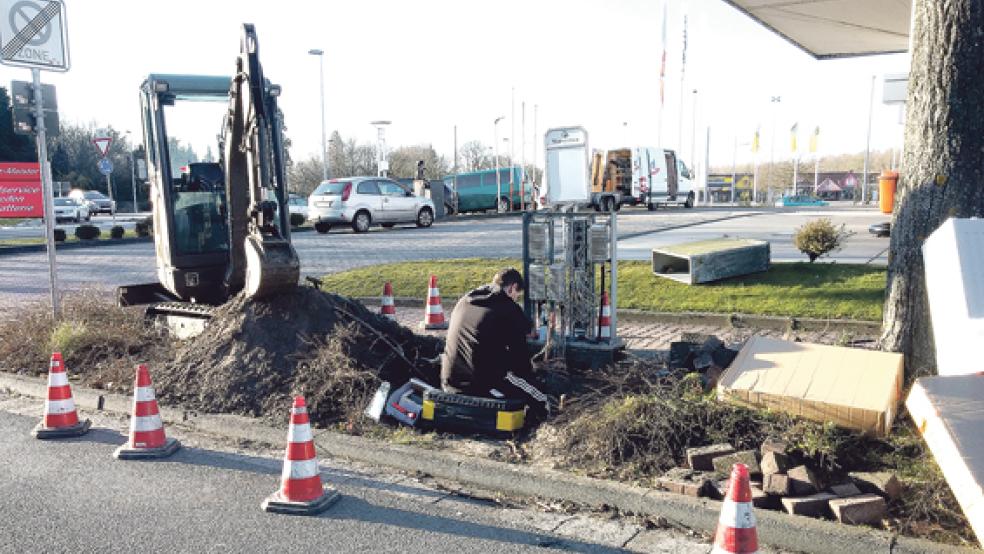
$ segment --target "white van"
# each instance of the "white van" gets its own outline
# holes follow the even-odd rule
[[[693,207],[695,198],[694,185],[690,171],[672,150],[649,147],[635,147],[593,152],[591,164],[591,205],[606,212],[617,209],[623,204],[647,206],[651,211],[659,205],[677,204],[688,208]]]

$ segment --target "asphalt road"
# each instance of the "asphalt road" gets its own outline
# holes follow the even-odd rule
[[[602,519],[500,507],[492,502],[452,495],[404,476],[358,469],[329,460],[321,460],[322,480],[338,488],[343,498],[317,518],[267,514],[260,509],[260,502],[277,488],[282,462],[271,457],[217,451],[196,445],[194,436],[180,452],[165,460],[139,462],[114,460],[110,454],[126,439],[115,430],[95,427],[84,438],[40,442],[29,435],[38,418],[9,413],[0,405],[0,510],[0,552],[373,552],[416,552],[497,553],[553,550],[606,553],[623,551],[620,546],[663,552],[706,552],[706,543],[663,530],[659,536],[634,525],[613,525]]]
[[[652,213],[641,209],[623,209],[618,219],[620,259],[648,260],[653,246],[723,236],[764,238],[771,242],[773,261],[798,261],[806,259],[792,247],[792,231],[807,220],[827,215],[837,223],[844,220],[857,233],[834,259],[840,261],[884,263],[888,240],[868,236],[867,225],[885,219],[873,210],[844,209],[806,210],[697,208],[691,209],[662,209]],[[404,226],[391,229],[374,228],[367,234],[356,234],[348,229],[338,229],[324,235],[312,231],[293,234],[293,242],[301,259],[303,275],[318,275],[387,262],[470,257],[521,257],[521,221],[518,217],[439,222],[427,230]],[[60,287],[69,294],[88,287],[110,289],[120,285],[155,281],[155,259],[151,242],[67,250],[57,253]],[[44,300],[48,293],[47,262],[44,252],[0,256],[0,311],[24,303]]]

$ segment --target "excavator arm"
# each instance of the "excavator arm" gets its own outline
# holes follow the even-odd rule
[[[244,289],[249,297],[262,297],[296,286],[300,273],[299,259],[290,241],[289,213],[286,207],[286,186],[280,115],[275,102],[280,88],[265,81],[259,59],[259,46],[253,25],[244,23],[240,55],[237,61],[237,71],[231,82],[229,111],[226,118],[224,138],[224,166],[230,213],[230,258],[225,281],[228,296]]]

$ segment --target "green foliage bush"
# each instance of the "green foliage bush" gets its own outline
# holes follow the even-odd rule
[[[65,229],[56,228],[54,231],[54,240],[57,242],[63,242],[67,239]]]
[[[808,256],[811,263],[820,257],[832,252],[840,250],[846,241],[853,233],[845,230],[845,225],[836,226],[828,219],[824,218],[808,222],[797,229],[794,238],[794,244],[796,248]]]
[[[117,225],[112,227],[110,233],[110,237],[114,239],[120,239],[124,237],[125,231],[122,226]]]
[[[96,225],[80,225],[76,227],[75,234],[76,237],[81,240],[90,240],[98,238],[101,234],[101,230]]]
[[[290,213],[290,225],[293,227],[298,227],[304,224],[307,218],[302,214],[298,213]]]
[[[152,216],[149,216],[144,219],[136,222],[135,227],[135,231],[138,236],[142,237],[146,237],[152,235],[153,229]]]

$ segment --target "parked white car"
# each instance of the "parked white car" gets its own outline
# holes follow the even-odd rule
[[[368,232],[370,226],[378,223],[384,227],[392,227],[399,223],[414,223],[419,227],[430,227],[434,219],[434,205],[431,199],[414,195],[411,190],[392,180],[376,177],[350,177],[322,182],[308,198],[308,219],[319,233],[328,233],[332,225],[348,224],[358,233]]]
[[[70,221],[75,223],[79,223],[83,221],[90,221],[91,216],[87,205],[76,198],[70,197],[58,197],[53,199],[54,203],[55,222]]]
[[[290,194],[288,200],[288,209],[290,214],[301,214],[307,219],[309,210],[308,209],[308,199],[298,195]]]

